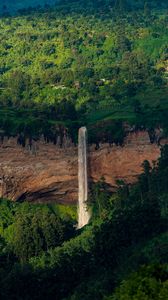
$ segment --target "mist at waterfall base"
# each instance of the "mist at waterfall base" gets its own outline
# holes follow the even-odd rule
[[[90,214],[87,207],[88,193],[88,182],[87,163],[87,131],[86,127],[82,127],[79,129],[78,138],[78,229],[82,228],[83,227],[88,224],[90,218]]]

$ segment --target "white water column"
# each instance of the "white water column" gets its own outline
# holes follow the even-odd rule
[[[88,200],[88,182],[87,163],[87,131],[86,127],[82,127],[79,129],[78,138],[78,228],[81,228],[87,224],[88,224],[90,218],[90,214],[88,210],[86,201]]]

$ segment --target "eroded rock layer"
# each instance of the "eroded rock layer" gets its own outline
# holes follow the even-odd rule
[[[17,139],[11,138],[3,141],[0,145],[0,197],[8,198],[15,201],[22,201],[26,200],[40,202],[76,203],[78,195],[78,183],[77,148],[72,146],[60,149],[58,146],[42,141],[35,142],[31,148],[27,147],[24,148],[17,144]],[[129,183],[135,182],[138,174],[142,173],[142,164],[144,160],[148,160],[152,163],[157,160],[160,155],[160,146],[151,143],[147,132],[143,131],[129,134],[126,139],[123,147],[112,145],[111,147],[107,144],[100,145],[100,149],[96,151],[94,146],[90,147],[89,152],[89,180],[98,181],[102,176],[112,189],[115,187],[117,179],[121,179]]]

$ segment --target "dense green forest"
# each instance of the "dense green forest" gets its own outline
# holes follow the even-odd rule
[[[167,135],[168,121],[167,82],[168,54],[168,42],[167,13],[163,6],[156,1],[141,3],[137,1],[128,2],[124,1],[90,1],[86,4],[82,1],[65,1],[53,8],[34,10],[30,9],[21,11],[16,17],[5,16],[0,19],[0,126],[3,133],[9,135],[24,134],[25,136],[38,137],[43,133],[52,139],[54,135],[62,132],[63,128],[67,128],[74,142],[75,141],[77,128],[83,124],[88,126],[91,142],[97,139],[108,139],[108,131],[112,132],[115,141],[123,142],[123,123],[126,122],[137,127],[153,128],[159,126],[163,127]]]
[[[5,15],[15,13],[21,9],[22,9],[29,8],[27,9],[33,8],[48,7],[48,5],[53,5],[57,2],[59,1],[55,0],[23,0],[3,0],[2,4],[1,2],[0,5],[0,12]]]
[[[53,6],[20,9],[16,13],[16,8],[8,9],[10,1],[6,1],[6,7],[1,7],[0,34],[0,136],[19,136],[19,141],[24,146],[26,137],[37,139],[43,134],[47,141],[55,141],[58,135],[69,134],[73,142],[77,142],[77,129],[82,125],[87,125],[90,143],[96,143],[100,141],[122,143],[124,138],[126,125],[136,130],[146,128],[151,134],[156,127],[162,127],[164,134],[168,135],[168,26],[167,1],[161,0],[141,1],[109,0],[71,1],[65,0]],[[76,207],[56,205],[34,205],[27,203],[14,203],[7,199],[0,199],[0,299],[5,300],[162,300],[168,300],[168,146],[161,148],[161,156],[157,164],[152,168],[147,160],[143,165],[143,172],[139,177],[137,183],[131,186],[123,182],[118,182],[118,190],[114,193],[109,192],[103,179],[91,187],[88,202],[92,215],[89,225],[76,231]]]

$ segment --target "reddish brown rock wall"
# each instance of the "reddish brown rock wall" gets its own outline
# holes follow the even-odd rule
[[[27,148],[23,148],[17,144],[16,139],[12,138],[3,142],[0,146],[0,197],[4,197],[9,198],[15,201],[28,199],[30,201],[48,202],[52,201],[64,203],[76,203],[77,199],[77,173],[78,169],[77,164],[77,148],[73,147],[60,149],[56,146],[52,144],[47,144],[43,141],[35,142],[31,151]],[[114,146],[110,147],[106,144],[101,145],[100,149],[96,151],[94,146],[90,147],[89,152],[89,176],[92,181],[97,181],[103,176],[108,184],[113,188],[117,179],[122,179],[129,183],[135,182],[138,174],[142,172],[142,162],[147,159],[151,162],[156,161],[160,155],[160,148],[155,144],[151,144],[147,132],[131,133],[126,139],[124,147]]]

